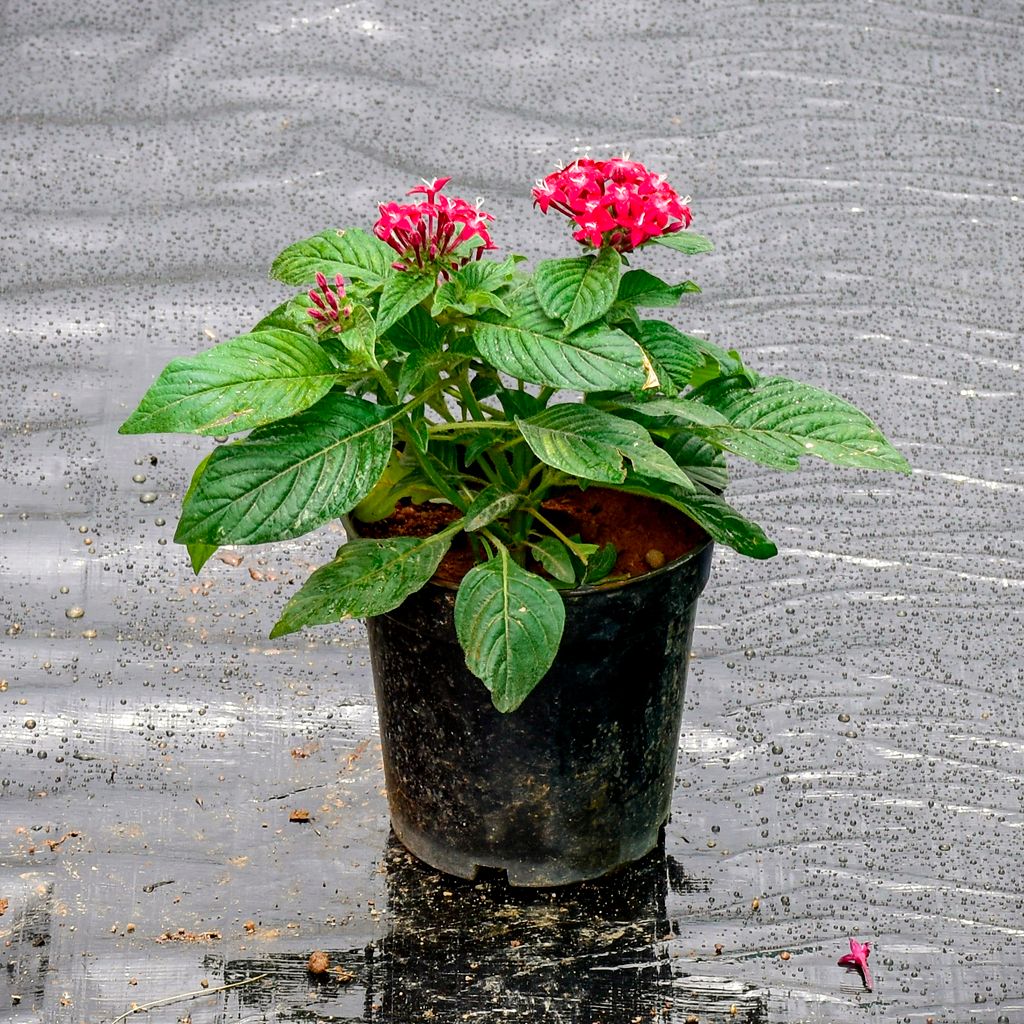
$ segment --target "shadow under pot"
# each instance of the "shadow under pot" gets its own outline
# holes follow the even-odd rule
[[[697,600],[709,577],[713,544],[706,538],[692,550],[652,572],[620,582],[565,591],[566,621],[561,647],[550,670],[520,707],[507,715],[497,711],[485,686],[469,672],[453,626],[456,584],[431,582],[392,612],[367,620],[390,813],[395,834],[412,854],[438,870],[472,880],[481,868],[506,871],[510,885],[553,886],[597,878],[654,850],[670,811],[689,653]]]

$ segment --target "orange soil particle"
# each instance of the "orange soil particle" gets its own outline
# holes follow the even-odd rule
[[[602,545],[610,543],[616,547],[618,556],[612,575],[632,577],[642,575],[701,546],[708,539],[703,530],[685,515],[665,503],[609,488],[593,487],[586,490],[568,489],[549,498],[543,504],[546,517],[568,536],[578,536],[583,542]],[[458,510],[447,504],[414,505],[403,501],[390,518],[371,524],[359,524],[359,534],[366,537],[429,536],[439,531],[458,517]],[[438,581],[453,583],[461,579],[478,560],[465,533],[456,536],[436,575]]]

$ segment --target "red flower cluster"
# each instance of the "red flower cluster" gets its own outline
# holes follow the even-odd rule
[[[533,190],[534,201],[543,214],[552,208],[573,220],[577,227],[572,236],[578,241],[596,248],[607,245],[625,254],[652,238],[689,227],[692,217],[689,209],[662,176],[650,172],[643,164],[622,158],[603,161],[580,159],[544,178]]]
[[[411,189],[407,195],[422,194],[425,198],[419,203],[379,203],[380,216],[373,228],[375,235],[396,250],[402,258],[393,264],[397,270],[405,270],[414,265],[422,269],[428,264],[446,264],[442,272],[456,269],[473,259],[479,259],[484,251],[495,249],[486,226],[494,218],[461,198],[451,198],[438,194],[451,179],[444,177]],[[476,244],[457,256],[453,255],[455,248],[475,238]]]
[[[352,312],[352,306],[341,303],[345,296],[344,280],[341,274],[336,274],[334,287],[330,286],[324,274],[320,272],[314,275],[319,289],[309,289],[308,296],[313,305],[307,312],[315,322],[318,329],[331,329],[335,334],[342,331],[341,320],[350,316]]]

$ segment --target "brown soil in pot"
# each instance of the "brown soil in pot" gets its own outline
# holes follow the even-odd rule
[[[618,550],[618,557],[612,575],[632,577],[642,575],[699,547],[707,541],[707,534],[685,515],[665,503],[608,488],[593,487],[586,490],[571,489],[554,495],[543,503],[546,517],[569,536],[579,536],[586,543],[602,544],[613,543]],[[390,518],[371,524],[358,524],[359,534],[366,537],[430,536],[458,517],[457,509],[445,504],[415,505],[402,501]],[[459,533],[435,576],[440,582],[458,582],[477,561],[466,533]],[[539,566],[531,565],[532,571],[539,571]]]

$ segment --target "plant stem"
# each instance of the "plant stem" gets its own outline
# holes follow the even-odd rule
[[[464,513],[468,507],[468,502],[441,475],[437,470],[428,454],[420,450],[415,440],[409,436],[408,432],[403,426],[400,430],[406,441],[405,451],[412,453],[423,473],[439,492],[460,511]]]
[[[539,511],[534,508],[530,508],[526,510],[553,534],[557,538],[564,543],[586,566],[588,555],[581,550],[576,543],[569,538],[553,524],[542,515]]]
[[[460,371],[458,388],[459,398],[469,410],[472,419],[478,421],[487,419],[472,389],[472,385],[469,376],[468,366],[464,364]]]
[[[380,386],[389,404],[396,405],[400,404],[400,397],[395,386],[391,382],[383,370],[376,368],[373,373],[374,378]]]
[[[513,423],[505,421],[489,419],[490,420],[465,420],[434,424],[428,425],[428,430],[432,434],[440,432],[457,432],[483,429],[509,431],[515,431],[519,428]]]
[[[145,1012],[153,1008],[188,999],[197,998],[258,982],[270,976],[267,972],[241,981],[220,986],[192,991],[173,996],[163,998],[147,1003],[138,1005],[113,1019],[112,1024],[118,1024],[134,1013]]]

